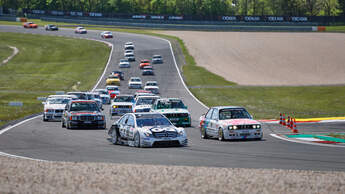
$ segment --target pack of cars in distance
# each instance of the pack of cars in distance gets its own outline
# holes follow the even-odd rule
[[[190,112],[181,99],[177,98],[163,98],[159,96],[159,87],[157,81],[152,80],[145,83],[144,88],[141,77],[130,77],[128,84],[128,89],[136,89],[135,95],[125,94],[121,94],[119,86],[122,79],[124,81],[124,72],[117,70],[112,72],[106,80],[106,87],[103,89],[97,89],[93,92],[69,92],[65,95],[50,95],[44,103],[44,109],[43,120],[46,121],[50,120],[61,121],[61,126],[69,129],[82,127],[106,129],[106,117],[102,111],[103,104],[110,104],[109,111],[110,118],[117,116],[122,116],[108,129],[108,134],[113,144],[120,144],[138,147],[151,147],[163,145],[184,146],[188,146],[188,140],[184,129],[179,127],[190,127],[192,121]],[[205,139],[212,138],[216,138],[221,141],[225,140],[242,139],[262,139],[263,135],[261,124],[253,118],[243,107],[227,106],[220,106],[216,107],[211,107],[205,114],[200,117],[200,131],[201,137]],[[140,62],[139,68],[143,71],[153,70],[150,60],[145,59]],[[125,59],[127,54],[132,54],[134,58],[134,44],[128,41],[125,45]],[[156,64],[163,63],[163,58],[159,55],[152,56],[152,64]],[[129,60],[119,61],[124,62],[130,64]],[[119,63],[119,68],[122,68]]]

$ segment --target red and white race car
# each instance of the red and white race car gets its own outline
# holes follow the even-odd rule
[[[200,124],[201,138],[206,139],[211,137],[213,138],[217,138],[221,141],[225,140],[242,139],[256,139],[261,140],[263,136],[262,128],[260,122],[256,121],[252,117],[245,108],[236,106],[220,106],[216,107],[211,107],[208,112],[200,117]]]
[[[113,38],[113,36],[112,32],[108,31],[105,31],[101,33],[101,37],[104,38]]]

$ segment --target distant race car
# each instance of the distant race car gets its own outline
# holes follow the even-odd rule
[[[146,66],[151,66],[150,61],[145,59],[143,60],[141,60],[139,66],[140,69],[144,69],[142,68]]]
[[[87,34],[87,30],[83,27],[78,27],[75,29],[75,33],[80,34]]]
[[[106,38],[104,39],[109,38],[113,38],[113,36],[112,32],[108,31],[105,31],[100,34],[101,36],[101,38]]]
[[[110,116],[118,115],[122,115],[126,113],[131,113],[132,111],[132,107],[134,103],[134,96],[132,95],[117,95],[113,100],[111,104],[110,112]]]
[[[221,141],[225,140],[242,139],[256,139],[260,140],[263,136],[263,131],[260,122],[256,121],[252,117],[245,108],[236,106],[219,106],[217,107],[211,107],[206,114],[200,117],[200,123],[201,137],[206,139],[211,137],[216,138]]]
[[[113,85],[120,86],[120,80],[119,76],[115,75],[109,75],[107,79],[106,80],[106,85]]]
[[[149,91],[155,94],[159,94],[159,87],[156,85],[147,85],[148,83],[148,81],[144,87],[144,90]]]
[[[137,99],[137,97],[142,96],[156,96],[156,94],[154,94],[150,91],[146,90],[137,90],[134,95],[134,98]]]
[[[129,90],[130,89],[134,88],[137,89],[141,89],[142,87],[142,82],[140,77],[131,77],[128,83]]]
[[[142,75],[154,75],[154,72],[152,66],[144,66],[142,69]]]
[[[184,104],[181,99],[175,98],[163,98],[156,100],[152,107],[151,111],[160,113],[164,115],[176,126],[183,126],[190,127],[191,125],[191,115],[188,110],[186,106]]]
[[[108,130],[108,134],[111,138],[111,142],[114,144],[125,144],[130,146],[141,147],[151,147],[164,145],[175,146],[188,146],[188,140],[185,132],[183,128],[177,128],[171,124],[169,120],[161,114],[157,113],[128,113],[123,116],[111,126],[112,127]]]
[[[113,71],[111,74],[119,76],[120,80],[124,80],[124,73],[121,71],[116,70],[118,71]]]
[[[92,100],[75,100],[71,101],[66,105],[64,113],[62,119],[62,128],[66,127],[68,129],[83,127],[84,128],[96,128],[105,129],[106,127],[106,121],[105,116],[101,111],[98,106],[96,102]]]
[[[152,63],[154,64],[158,64],[163,63],[163,59],[161,55],[153,55],[152,59]]]
[[[118,65],[119,65],[119,68],[130,68],[130,64],[128,59],[120,59],[120,61]]]
[[[135,48],[136,47],[132,44],[125,44],[125,48],[123,49],[128,50],[134,50]]]
[[[38,25],[32,22],[25,22],[23,25],[24,28],[38,28]]]
[[[128,61],[135,61],[136,60],[134,54],[132,53],[127,53],[126,52],[125,57]]]
[[[110,96],[107,89],[96,89],[95,92],[97,92],[99,94],[103,104],[110,104],[111,102]]]
[[[48,31],[58,31],[58,27],[56,25],[52,24],[49,24],[45,25],[45,30]]]
[[[129,54],[133,54],[134,56],[134,51],[132,50],[125,50],[124,55]]]
[[[66,105],[69,101],[78,99],[77,98],[77,96],[73,95],[49,95],[45,102],[42,102],[43,106],[44,104],[43,115],[43,121],[53,120],[56,121],[61,121],[61,118]]]
[[[134,99],[136,100],[134,105],[132,109],[132,111],[136,113],[137,112],[150,112],[151,110],[152,105],[154,104],[156,100],[160,98],[159,96],[139,96]]]
[[[106,90],[107,89],[111,99],[115,98],[116,96],[120,94],[120,91],[118,86],[111,85],[107,85],[109,86],[106,86]]]
[[[130,45],[134,45],[134,43],[132,42],[127,42],[126,41],[125,46]]]

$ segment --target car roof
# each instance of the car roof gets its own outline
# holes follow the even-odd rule
[[[142,79],[139,77],[132,77],[129,79]]]
[[[78,96],[72,95],[49,95],[48,98],[71,98],[75,97],[75,98]]]
[[[154,95],[145,95],[141,96],[137,96],[137,98],[160,98],[160,96]]]
[[[133,95],[127,94],[120,94],[122,95],[118,95],[114,98],[121,97],[130,97],[128,96],[135,97]]]
[[[77,102],[81,103],[79,102],[92,103],[96,103],[96,101],[92,100],[73,100],[69,102],[72,103],[79,103]]]
[[[222,109],[246,109],[244,107],[238,106],[214,106],[216,107],[212,107],[210,108],[215,108],[219,110]]]
[[[151,117],[160,118],[164,118],[164,117],[163,115],[159,113],[144,112],[142,113],[129,113],[135,115],[136,118],[153,118]]]

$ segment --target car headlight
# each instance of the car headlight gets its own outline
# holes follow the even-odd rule
[[[117,108],[119,107],[115,105],[112,106],[114,109]]]
[[[71,115],[70,120],[78,120],[78,116],[72,116]]]
[[[233,126],[229,125],[231,126],[228,126],[228,130],[233,130]]]
[[[238,129],[238,128],[235,124],[233,127],[234,130]]]
[[[183,130],[179,131],[178,132],[179,137],[180,136],[184,136],[184,134],[185,134]]]
[[[259,129],[261,128],[261,125],[256,125],[256,128]]]
[[[97,120],[104,120],[104,116],[97,116]]]
[[[46,109],[45,112],[49,112],[50,113],[54,112],[54,109]]]
[[[144,135],[147,137],[152,137],[153,136],[151,132],[144,132]]]

